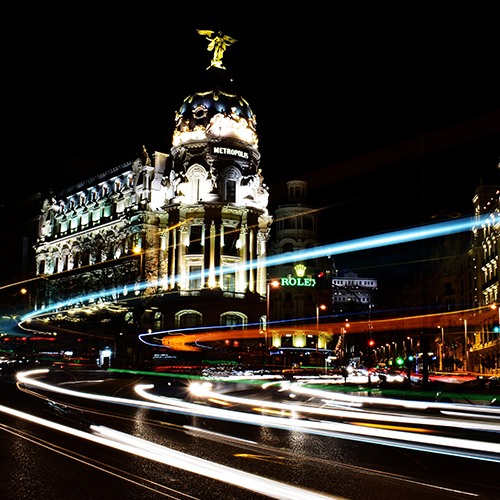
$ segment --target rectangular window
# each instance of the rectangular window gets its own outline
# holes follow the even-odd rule
[[[224,244],[223,253],[226,255],[237,255],[237,250],[236,245],[239,235],[239,230],[234,228],[224,226],[223,231],[224,231],[223,236],[223,246]]]
[[[201,278],[202,266],[190,266],[189,271],[189,289],[192,290],[200,290],[201,288]]]
[[[235,290],[235,274],[234,272],[230,272],[228,273],[224,273],[223,278],[223,289],[226,291],[230,292],[234,292]]]
[[[189,246],[188,253],[202,253],[202,225],[191,225],[190,227],[189,242]]]
[[[235,202],[236,200],[235,192],[236,190],[236,182],[232,180],[228,180],[226,183],[226,201],[229,202]]]

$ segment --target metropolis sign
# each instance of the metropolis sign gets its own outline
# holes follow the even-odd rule
[[[237,149],[218,146],[213,146],[212,150],[213,154],[223,155],[228,156],[236,156],[245,159],[249,159],[249,153],[246,151],[241,150]]]

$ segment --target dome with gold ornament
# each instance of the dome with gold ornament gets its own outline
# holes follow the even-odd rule
[[[185,99],[180,109],[176,114],[176,126],[173,137],[173,145],[177,146],[191,142],[216,140],[225,138],[239,140],[256,149],[259,143],[256,132],[256,119],[247,101],[238,95],[222,91],[217,89],[206,92],[193,93]]]

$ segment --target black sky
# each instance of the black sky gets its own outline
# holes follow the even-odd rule
[[[176,111],[190,92],[210,90],[201,87],[201,77],[211,58],[206,42],[195,29],[220,29],[238,40],[225,54],[224,63],[234,79],[235,88],[250,104],[257,117],[262,172],[270,189],[272,207],[281,201],[285,181],[298,177],[309,181],[309,202],[325,208],[322,214],[323,241],[333,241],[419,223],[441,213],[465,213],[471,209],[471,195],[482,177],[485,183],[499,184],[500,114],[498,83],[498,42],[493,11],[479,9],[439,13],[420,3],[397,10],[329,9],[319,12],[254,13],[255,17],[236,15],[225,26],[191,13],[189,18],[162,12],[62,12],[33,11],[14,21],[16,35],[9,40],[4,66],[7,82],[4,119],[8,124],[5,146],[3,200],[29,194],[35,190],[64,187],[70,172],[73,179],[87,179],[105,166],[113,167],[135,158],[144,144],[149,151],[169,152]]]

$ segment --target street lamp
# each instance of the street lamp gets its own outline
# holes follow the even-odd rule
[[[467,321],[468,320],[464,319],[464,326],[465,338],[464,343],[465,341],[464,348],[464,371],[467,371],[468,367],[468,360],[469,356],[468,345],[468,338],[467,325]]]
[[[441,337],[440,356],[440,371],[443,371],[444,359],[444,327],[440,326],[436,327],[441,330]]]
[[[316,350],[318,350],[319,338],[319,310],[326,310],[326,305],[322,304],[316,304]]]
[[[498,326],[493,328],[493,332],[497,333],[497,340],[496,338],[498,350],[499,355],[498,355],[497,359],[500,359],[500,307],[498,304],[494,303],[490,306],[492,310],[498,309]],[[497,365],[497,374],[498,372],[498,363]]]
[[[142,247],[139,245],[135,245],[132,250],[134,254],[139,256],[140,257],[139,262],[139,271],[140,279],[142,282],[143,276],[143,254]]]
[[[266,321],[265,336],[265,347],[267,350],[267,335],[269,327],[270,318],[270,293],[271,287],[276,288],[280,286],[280,282],[277,280],[273,279],[267,283],[266,299],[267,305]]]
[[[28,307],[30,311],[31,309],[31,295],[26,288],[22,288],[20,291],[21,294],[24,295],[28,294]]]

